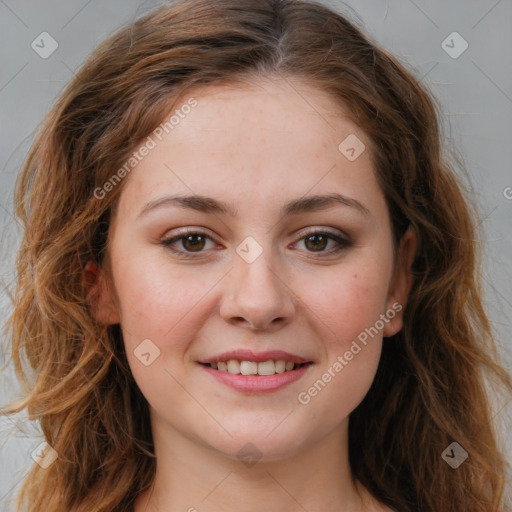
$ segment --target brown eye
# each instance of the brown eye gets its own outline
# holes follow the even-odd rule
[[[317,231],[315,232],[311,232],[302,237],[299,242],[303,242],[307,252],[318,253],[321,255],[335,254],[352,246],[352,242],[347,238],[337,233],[333,233],[324,231]],[[329,242],[334,242],[334,247],[328,250]]]
[[[206,245],[208,241],[214,242],[210,236],[203,232],[191,231],[179,234],[169,239],[163,240],[159,243],[173,252],[185,257],[191,257],[198,256],[207,250]],[[335,254],[346,249],[353,244],[350,240],[336,233],[332,233],[324,231],[320,231],[307,234],[300,239],[301,243],[303,240],[307,252],[325,255]],[[334,247],[326,251],[330,241],[334,243]],[[181,242],[179,246],[175,245],[179,242]]]
[[[306,242],[306,246],[310,249],[314,251],[322,251],[326,248],[329,238],[324,236],[321,234],[313,234],[305,238]]]
[[[207,241],[213,242],[213,240],[207,233],[191,231],[189,232],[181,233],[169,239],[163,240],[160,243],[165,247],[175,253],[178,253],[185,257],[193,257],[197,254],[198,255],[205,251]],[[182,242],[178,245],[175,245],[179,242]]]
[[[188,251],[194,251],[203,249],[205,244],[205,237],[199,234],[193,234],[182,237],[182,247]]]

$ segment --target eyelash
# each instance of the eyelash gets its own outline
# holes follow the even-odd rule
[[[191,235],[199,235],[214,242],[213,238],[206,233],[201,231],[187,230],[171,238],[163,240],[159,243],[172,252],[187,258],[196,258],[205,251],[202,250],[197,252],[189,252],[182,250],[178,250],[170,246],[176,242],[182,240]],[[336,242],[339,246],[333,250],[329,251],[320,251],[316,254],[326,254],[330,255],[337,254],[353,245],[351,241],[337,234],[327,231],[316,230],[305,233],[299,240],[300,241],[315,235],[321,235]],[[314,254],[314,251],[307,251]]]

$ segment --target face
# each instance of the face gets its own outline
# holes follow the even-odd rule
[[[317,442],[333,430],[346,427],[349,415],[369,391],[379,362],[383,339],[401,330],[401,315],[410,285],[406,262],[395,267],[391,225],[385,199],[374,176],[368,136],[350,121],[338,104],[318,89],[297,81],[260,79],[252,85],[206,87],[185,98],[176,108],[192,97],[198,102],[163,136],[152,135],[155,145],[128,174],[110,230],[110,255],[115,297],[103,291],[97,315],[107,323],[120,323],[132,374],[150,406],[153,429],[233,457],[250,441],[267,460],[290,456]]]

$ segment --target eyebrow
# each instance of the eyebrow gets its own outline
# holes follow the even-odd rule
[[[149,202],[144,206],[138,216],[140,217],[154,210],[159,208],[172,206],[194,210],[206,213],[221,214],[233,217],[237,217],[237,210],[232,204],[219,201],[211,197],[200,195],[176,195],[162,197]],[[301,213],[319,211],[331,208],[335,206],[343,206],[353,208],[365,216],[371,216],[370,211],[361,203],[355,199],[336,193],[322,195],[314,195],[295,199],[284,205],[281,212],[281,216],[288,216],[297,215]]]

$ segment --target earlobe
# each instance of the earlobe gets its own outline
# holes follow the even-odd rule
[[[388,308],[396,313],[384,327],[383,336],[388,337],[392,336],[401,330],[403,323],[403,315],[414,280],[414,276],[412,272],[412,266],[416,255],[417,241],[416,234],[411,225],[407,230],[400,240],[395,270],[388,294]]]
[[[83,273],[83,284],[86,291],[86,299],[91,311],[91,313],[96,320],[101,323],[107,325],[119,324],[120,320],[116,305],[108,288],[105,277],[103,273],[96,264],[92,262],[88,262],[85,267]]]

